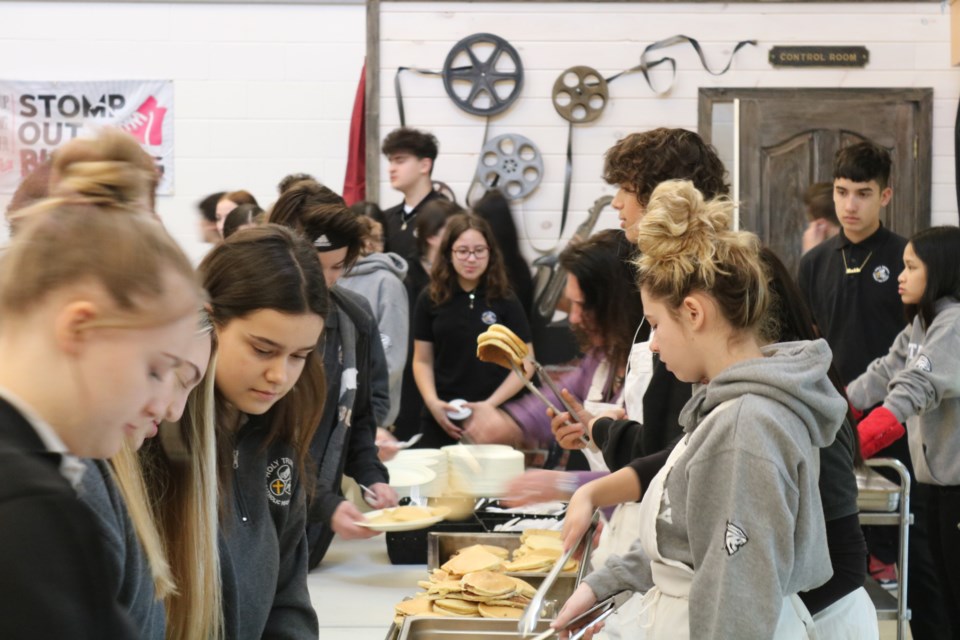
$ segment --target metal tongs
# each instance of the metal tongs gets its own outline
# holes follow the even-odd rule
[[[539,362],[531,358],[525,359],[534,366],[535,370],[539,377],[540,381],[544,384],[555,394],[571,417],[577,420],[578,416],[577,411],[566,401],[558,387]],[[513,359],[508,357],[508,359],[514,372],[523,382],[525,386],[549,408],[557,415],[563,412],[553,403],[549,400],[531,380],[527,378],[524,371],[515,363]],[[585,444],[589,444],[589,436],[585,433],[579,437]]]
[[[536,636],[531,640],[545,640],[564,631],[568,631],[580,625],[580,629],[571,635],[569,640],[578,640],[584,636],[590,628],[609,617],[619,609],[634,593],[627,591],[621,591],[599,602],[583,613],[577,616],[564,626],[558,629],[549,629]]]
[[[518,632],[521,637],[525,638],[533,634],[536,628],[540,613],[546,597],[565,565],[580,546],[584,546],[577,577],[578,586],[586,572],[586,568],[592,548],[594,535],[599,525],[600,511],[596,510],[593,515],[590,525],[573,546],[560,557],[546,576],[524,612],[518,623]],[[538,636],[535,640],[549,637],[557,630],[551,630],[551,634]]]

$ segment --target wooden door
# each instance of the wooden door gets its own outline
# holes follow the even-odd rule
[[[882,215],[883,224],[906,238],[930,224],[932,89],[700,89],[700,134],[712,142],[712,104],[739,99],[739,172],[740,228],[757,233],[763,242],[775,250],[794,274],[799,263],[802,233],[806,226],[803,195],[810,183],[832,181],[833,159],[838,149],[867,139],[888,149],[892,157],[891,184],[894,196]]]

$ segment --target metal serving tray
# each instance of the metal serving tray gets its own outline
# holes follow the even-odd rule
[[[858,489],[857,503],[860,511],[869,512],[892,512],[898,510],[900,487],[872,469],[867,469],[862,471],[858,470],[856,474]]]
[[[464,618],[460,619],[429,617],[412,617],[406,619],[398,640],[483,640],[488,638],[501,639],[519,639],[517,620],[474,618]],[[537,632],[545,631],[549,626],[550,620],[540,620],[536,628]]]
[[[520,547],[520,533],[457,533],[429,532],[428,537],[428,569],[432,570],[441,566],[460,549],[474,545],[481,544],[500,546],[511,552]],[[576,587],[576,572],[562,573],[547,595],[547,600],[555,602],[557,611],[572,594]],[[508,574],[524,579],[534,587],[538,588],[548,572],[512,572]]]

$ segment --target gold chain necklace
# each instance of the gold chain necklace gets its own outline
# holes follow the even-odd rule
[[[842,249],[841,252],[845,269],[845,275],[852,275],[859,274],[866,265],[869,260],[872,256],[873,251],[871,251],[863,262],[859,267],[850,268],[847,263],[844,249]]]

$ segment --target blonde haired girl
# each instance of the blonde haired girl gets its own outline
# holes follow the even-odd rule
[[[116,598],[128,610],[144,638],[217,638],[222,636],[222,620],[217,532],[216,451],[214,430],[213,333],[208,313],[201,312],[199,329],[177,374],[174,393],[163,415],[164,422],[156,425],[145,438],[128,438],[121,452],[108,463],[89,461],[90,470],[85,476],[83,498],[98,518],[123,580]]]
[[[70,189],[63,198],[44,201],[20,212],[18,234],[0,262],[0,345],[4,356],[0,364],[0,557],[5,576],[0,587],[0,637],[21,637],[122,638],[138,636],[113,598],[118,576],[111,572],[94,521],[75,493],[84,469],[75,456],[105,458],[117,454],[127,436],[143,431],[169,404],[177,369],[186,356],[201,296],[188,260],[162,227],[148,215],[131,215],[131,207],[92,201]]]
[[[726,199],[706,201],[689,181],[669,181],[655,188],[638,231],[640,284],[644,310],[652,329],[651,348],[681,381],[701,383],[679,417],[686,434],[648,486],[642,488],[632,467],[610,475],[623,500],[642,495],[639,539],[626,557],[612,556],[605,567],[589,575],[556,620],[558,626],[597,600],[630,585],[623,578],[637,574],[640,550],[650,559],[654,585],[645,595],[632,638],[807,638],[814,634],[812,620],[796,593],[823,584],[831,574],[818,481],[818,448],[831,444],[843,419],[847,405],[826,377],[832,354],[824,341],[785,343],[762,348],[760,334],[770,301],[767,273],[759,257],[759,242],[753,234],[728,230],[732,204]],[[589,483],[572,499],[566,528],[575,531],[594,509]]]
[[[140,638],[215,638],[220,636],[221,620],[216,515],[215,449],[213,445],[212,387],[196,390],[189,399],[190,411],[180,424],[180,450],[185,454],[178,457],[167,453],[176,442],[166,446],[146,438],[156,435],[160,420],[179,421],[189,392],[201,381],[211,356],[212,326],[206,313],[201,311],[201,326],[176,370],[167,404],[158,414],[146,417],[144,427],[128,434],[119,453],[108,462],[88,459],[79,494],[94,515],[107,549],[111,572],[119,577],[113,599],[130,615]],[[75,139],[59,149],[39,179],[30,176],[34,196],[41,199],[53,193],[132,215],[150,215],[157,178],[153,160],[128,134],[106,128],[93,138]],[[24,221],[36,212],[12,206],[13,222]],[[176,437],[176,425],[164,426],[164,431]]]

